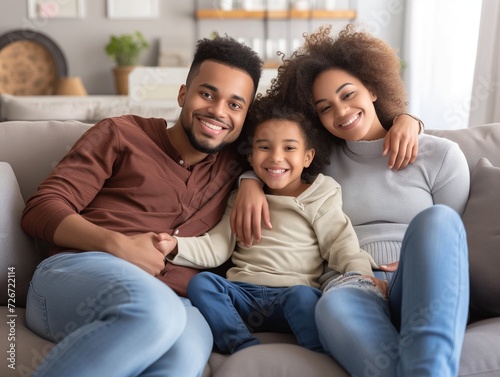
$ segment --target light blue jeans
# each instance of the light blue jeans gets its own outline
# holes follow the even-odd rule
[[[45,260],[37,267],[28,292],[26,321],[29,328],[44,338],[57,343],[36,371],[34,376],[63,377],[103,376],[110,377],[142,376],[146,377],[161,376],[201,376],[212,349],[213,340],[209,326],[197,309],[190,304],[189,300],[180,298],[165,284],[133,264],[103,252],[60,253]]]
[[[457,377],[457,373],[468,313],[469,293],[468,258],[465,230],[458,214],[447,206],[435,205],[417,215],[409,225],[402,244],[399,266],[389,286],[389,297],[387,301],[370,291],[353,287],[340,287],[327,291],[319,301],[316,310],[316,320],[323,347],[353,376],[387,377],[396,376],[412,377],[421,376]]]

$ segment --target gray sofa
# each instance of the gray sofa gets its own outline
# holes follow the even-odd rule
[[[1,274],[0,312],[2,317],[1,325],[0,352],[2,359],[0,366],[0,376],[29,376],[53,345],[37,336],[24,326],[24,309],[28,283],[35,267],[41,258],[33,240],[21,231],[19,224],[21,213],[25,200],[34,193],[40,181],[46,176],[79,136],[92,125],[71,121],[13,121],[0,123],[0,240]],[[452,131],[427,130],[426,132],[449,138],[459,143],[467,158],[471,169],[471,195],[463,218],[467,229],[470,250],[471,290],[471,321],[466,332],[460,367],[460,376],[500,376],[500,276],[498,269],[500,256],[500,124],[491,124],[468,129]],[[205,370],[204,376],[270,376],[274,377],[285,376],[330,376],[347,376],[346,372],[329,357],[306,350],[294,344],[294,337],[281,334],[259,334],[264,344],[248,348],[229,357],[213,353]],[[486,161],[481,157],[486,157],[492,165]]]

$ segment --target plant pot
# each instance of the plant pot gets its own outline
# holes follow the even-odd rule
[[[120,95],[128,95],[128,77],[130,73],[136,66],[118,66],[113,69],[113,70],[115,81],[115,85],[117,94]]]

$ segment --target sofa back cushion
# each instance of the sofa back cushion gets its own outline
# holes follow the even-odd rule
[[[458,144],[465,155],[471,172],[481,157],[486,157],[492,165],[500,167],[500,123],[490,123],[492,124],[478,126],[465,129],[451,130],[433,130],[435,129],[426,130],[425,133],[450,139]]]
[[[9,162],[18,180],[22,195],[25,201],[36,192],[38,186],[42,181],[53,169],[58,162],[70,149],[74,143],[91,125],[75,121],[14,121],[0,123],[0,161]]]
[[[468,202],[462,218],[466,229],[469,252],[471,302],[471,319],[476,320],[493,316],[500,316],[500,275],[497,267],[500,262],[500,144],[500,123],[496,123],[458,130],[426,130],[427,133],[448,138],[458,143],[466,157],[471,171],[471,188]]]
[[[467,233],[469,252],[470,282],[470,299],[471,315],[473,320],[496,316],[500,316],[500,275],[497,270],[500,262],[500,167],[495,167],[485,158],[481,158],[471,172],[471,186],[469,199],[463,216],[463,220]]]

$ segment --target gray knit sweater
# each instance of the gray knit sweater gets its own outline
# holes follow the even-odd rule
[[[419,153],[415,162],[403,170],[395,172],[387,169],[388,157],[381,157],[384,140],[349,142],[335,149],[331,157],[331,163],[324,173],[334,178],[342,187],[344,211],[351,220],[359,239],[361,248],[370,253],[378,264],[390,263],[398,260],[403,237],[410,220],[421,211],[435,204],[445,204],[456,210],[459,214],[463,213],[469,192],[469,171],[465,157],[456,143],[438,137],[422,134],[419,138]]]

